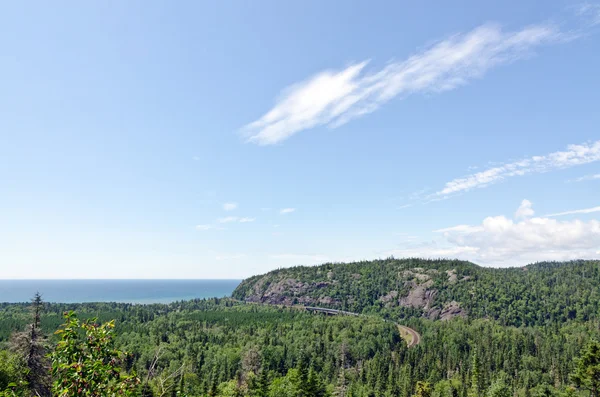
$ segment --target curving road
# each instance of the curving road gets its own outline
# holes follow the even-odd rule
[[[417,345],[421,342],[421,337],[419,333],[413,329],[396,323],[394,323],[398,328],[402,336],[407,335],[407,334],[411,336],[411,340],[407,344],[409,348]],[[332,315],[343,315],[360,316],[361,314],[346,311],[327,308],[304,306],[299,306],[299,307],[311,312],[318,312],[327,314]],[[388,321],[387,319],[383,321]]]
[[[397,324],[401,334],[405,333],[406,334],[410,334],[411,336],[411,341],[407,344],[409,348],[415,346],[419,344],[421,339],[420,334],[413,329],[408,327]]]

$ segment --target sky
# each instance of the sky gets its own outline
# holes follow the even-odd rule
[[[535,261],[600,258],[600,3],[561,1],[352,2],[307,0],[300,2],[263,0],[255,2],[100,1],[26,4],[5,1],[0,7],[0,279],[128,278],[242,278],[286,266],[393,257],[458,258],[493,267],[521,266]]]

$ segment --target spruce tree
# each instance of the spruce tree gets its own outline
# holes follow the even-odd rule
[[[32,394],[44,397],[50,396],[50,365],[46,357],[47,353],[44,344],[44,336],[41,329],[41,316],[43,309],[43,299],[37,291],[31,301],[32,323],[28,325],[26,331],[15,334],[12,339],[12,349],[21,355],[24,359],[27,369],[26,381]]]
[[[575,372],[572,376],[572,379],[578,388],[588,390],[590,391],[590,397],[600,397],[600,342],[593,340],[586,347],[577,361]]]

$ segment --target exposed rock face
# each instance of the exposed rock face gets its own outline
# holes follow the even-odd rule
[[[468,317],[466,311],[460,307],[459,303],[455,301],[451,301],[450,303],[446,304],[444,309],[440,312],[440,319],[443,321],[459,316],[464,318]]]
[[[455,301],[450,302],[445,304],[443,309],[437,308],[432,308],[424,315],[428,318],[434,320],[439,319],[442,321],[446,321],[451,319],[455,317],[461,317],[466,318],[467,314],[465,310],[461,308],[459,303]]]
[[[328,296],[327,297],[323,297],[319,298],[318,302],[319,304],[330,305],[336,305],[340,303],[340,302]]]
[[[399,304],[406,307],[421,308],[428,309],[432,304],[437,293],[437,290],[433,289],[429,289],[433,284],[433,280],[429,280],[421,284],[417,284],[414,280],[407,283],[411,287],[408,296],[404,297],[399,300]]]
[[[259,292],[264,289],[265,279],[259,280],[254,288],[255,294],[246,299],[251,302],[258,302],[274,304],[292,304],[294,301],[293,295],[300,295],[308,290],[308,286],[304,283],[300,282],[294,279],[288,278],[269,284],[262,294]],[[313,300],[305,296],[301,296],[298,300],[307,302],[308,300],[312,301]]]
[[[458,278],[457,277],[456,270],[454,269],[450,270],[447,270],[446,273],[448,277],[448,283],[450,284],[454,284],[456,283]]]
[[[379,295],[378,302],[391,309],[401,307],[414,309],[426,318],[444,321],[456,317],[467,317],[467,312],[455,301],[444,301],[439,297],[446,296],[446,288],[463,288],[460,283],[467,283],[472,277],[464,275],[463,269],[456,267],[445,267],[441,269],[398,266],[389,273],[389,290],[383,290],[371,285],[372,275],[354,270],[350,272],[339,271],[330,267],[319,269],[313,274],[279,271],[249,280],[254,283],[247,288],[239,298],[251,302],[285,305],[293,305],[320,306],[340,309],[353,306],[358,301],[355,291],[365,288],[375,290]]]
[[[327,305],[336,305],[341,302],[327,296],[316,299],[305,294],[312,290],[316,290],[325,288],[333,283],[324,281],[313,283],[304,283],[292,278],[283,279],[273,283],[265,278],[258,281],[253,288],[254,294],[246,298],[247,301],[252,302],[289,305],[297,304],[308,305],[320,304]]]
[[[379,298],[380,301],[386,303],[390,302],[397,298],[398,294],[398,291],[397,291],[393,290],[395,291],[390,291],[388,294],[384,295]]]

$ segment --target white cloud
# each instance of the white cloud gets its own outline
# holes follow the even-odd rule
[[[209,230],[213,228],[213,226],[208,224],[201,224],[194,227],[198,230],[203,231]]]
[[[600,160],[600,141],[576,145],[574,144],[568,146],[565,151],[560,151],[541,156],[535,156],[514,162],[507,163],[464,177],[455,179],[445,184],[444,188],[436,192],[432,197],[447,197],[451,195],[490,185],[512,177],[535,173],[542,173],[554,170],[563,169],[579,165],[595,162]]]
[[[589,24],[593,26],[594,25],[600,24],[600,4],[584,3],[579,6],[577,10],[578,15],[586,19]]]
[[[480,230],[480,228],[476,226],[466,225],[462,224],[464,225],[459,225],[451,227],[434,230],[434,233],[443,233],[452,232],[463,233],[467,233]]]
[[[287,214],[295,212],[297,210],[294,208],[284,208],[279,211],[280,214]]]
[[[600,222],[596,220],[587,221],[575,220],[561,222],[551,218],[535,217],[516,222],[504,216],[492,216],[485,218],[480,225],[461,225],[436,231],[444,236],[442,240],[388,252],[385,254],[406,257],[427,257],[431,258],[444,257],[458,258],[472,261],[479,264],[504,267],[522,265],[537,261],[550,260],[564,260],[597,258],[600,246]],[[595,209],[600,211],[600,207]]]
[[[537,47],[565,39],[564,35],[553,26],[543,24],[529,26],[519,31],[505,32],[498,25],[487,24],[478,27],[468,33],[453,35],[402,61],[391,62],[379,71],[365,71],[369,61],[351,64],[344,69],[323,71],[302,82],[294,84],[284,90],[273,108],[257,120],[245,126],[242,130],[248,137],[248,141],[263,145],[276,144],[303,130],[323,125],[335,128],[353,119],[372,112],[393,98],[422,93],[437,93],[454,89],[484,75],[490,68],[526,57]]]
[[[532,208],[532,203],[528,200],[524,199],[519,207],[515,213],[515,218],[518,219],[523,219],[528,218],[533,216],[535,212]]]
[[[237,203],[233,202],[223,203],[223,210],[227,211],[231,211],[237,209],[238,205]]]
[[[593,175],[588,175],[574,179],[569,182],[580,182],[584,181],[595,180],[600,179],[600,174],[595,174]]]
[[[253,222],[257,219],[255,218],[247,217],[243,217],[239,219],[240,224],[241,223],[246,223]]]
[[[217,222],[220,223],[226,223],[237,222],[239,218],[235,216],[227,216],[229,217],[225,217],[217,219]]]
[[[555,217],[568,215],[579,214],[585,214],[597,212],[600,212],[600,206],[596,207],[590,208],[585,209],[573,210],[556,213],[546,215],[546,216],[551,217]]]

